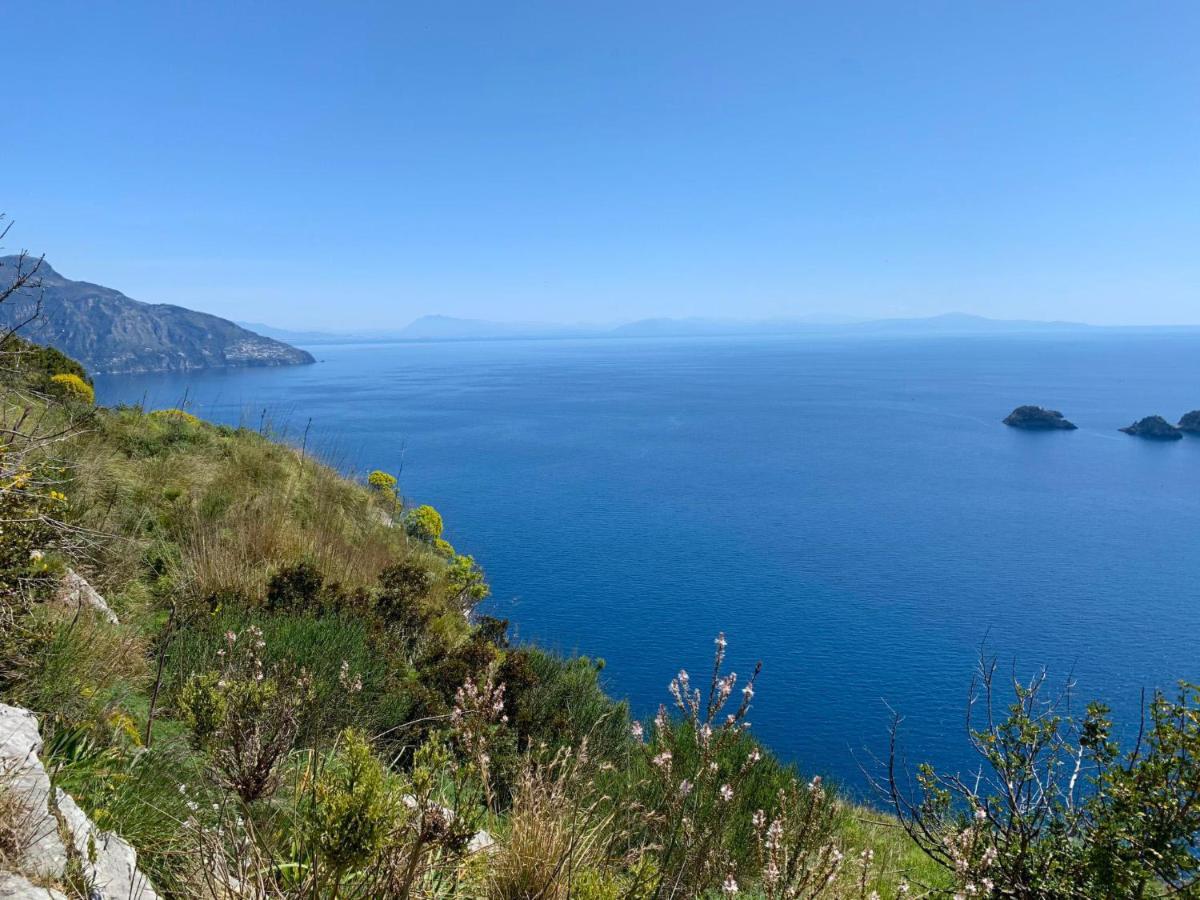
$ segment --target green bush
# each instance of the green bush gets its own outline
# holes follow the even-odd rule
[[[382,849],[400,819],[402,806],[383,765],[376,759],[365,736],[352,728],[343,733],[335,751],[329,755],[316,778],[311,797],[304,810],[304,828],[311,847],[330,877],[331,884],[337,886],[346,872],[367,867]]]
[[[273,792],[279,781],[278,767],[291,747],[299,726],[299,715],[309,696],[307,680],[302,677],[293,681],[276,672],[266,676],[260,654],[265,645],[260,630],[251,626],[240,636],[231,631],[227,634],[226,648],[220,652],[226,663],[221,671],[195,674],[188,680],[179,698],[180,707],[191,730],[194,745],[207,755],[214,780],[220,787],[235,792],[246,805]]]
[[[405,518],[405,526],[408,533],[413,538],[432,545],[441,538],[444,528],[443,518],[434,507],[427,505],[421,505],[409,511]]]

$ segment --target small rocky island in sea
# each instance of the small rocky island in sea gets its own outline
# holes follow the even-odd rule
[[[1184,432],[1200,435],[1200,410],[1193,410],[1182,417],[1179,422],[1178,429]]]
[[[1003,424],[1013,427],[1029,430],[1075,430],[1077,426],[1065,418],[1061,412],[1032,405],[1024,405],[1018,407],[1008,416],[1003,420]]]
[[[1183,430],[1172,425],[1159,415],[1145,417],[1129,426],[1119,429],[1121,432],[1132,435],[1152,440],[1169,441],[1182,439]]]

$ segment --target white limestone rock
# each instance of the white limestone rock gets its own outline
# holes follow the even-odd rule
[[[62,884],[72,860],[76,861],[91,887],[93,900],[159,900],[149,880],[137,869],[137,854],[133,847],[114,833],[100,831],[67,793],[53,789],[40,757],[43,746],[36,717],[26,709],[0,704],[0,787],[4,790],[6,803],[15,804],[21,851],[16,863],[17,872],[0,872],[0,900],[65,898],[62,893],[33,883]]]
[[[21,708],[0,704],[0,781],[8,802],[16,806],[17,826],[22,853],[18,863],[21,871],[30,876],[57,878],[64,871],[68,859],[67,852],[59,835],[57,821],[50,808],[51,790],[50,780],[39,758],[43,745],[36,717],[29,711]]]
[[[90,585],[87,580],[71,569],[67,570],[54,596],[54,603],[72,611],[84,607],[90,608],[111,624],[119,624],[118,618],[107,604],[103,596]]]
[[[81,862],[85,877],[93,887],[95,896],[104,900],[157,900],[158,896],[149,881],[137,868],[137,854],[133,847],[112,832],[101,832],[68,794],[59,789],[56,793],[58,809]]]
[[[67,900],[66,895],[57,890],[36,885],[24,877],[14,873],[0,873],[0,900]]]

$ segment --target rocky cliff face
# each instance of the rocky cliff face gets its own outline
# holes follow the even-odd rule
[[[1182,431],[1193,434],[1200,434],[1200,410],[1193,410],[1182,417],[1177,427]]]
[[[40,294],[42,305],[41,315],[20,330],[21,337],[54,347],[81,362],[90,373],[137,373],[222,367],[295,365],[315,362],[310,354],[282,342],[258,335],[222,318],[171,305],[140,303],[113,289],[94,284],[66,279],[44,261],[37,273],[40,289],[25,288],[0,306],[0,328],[11,328],[34,314]],[[0,286],[13,283],[17,257],[0,257]]]

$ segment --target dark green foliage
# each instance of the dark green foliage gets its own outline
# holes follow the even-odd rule
[[[476,623],[476,629],[482,637],[500,649],[506,649],[510,646],[507,633],[510,622],[506,619],[501,619],[487,615],[477,616]]]
[[[53,347],[36,344],[12,335],[0,344],[0,356],[15,363],[15,368],[27,379],[30,386],[44,390],[48,388],[51,378],[56,375],[74,375],[89,385],[93,384],[83,366],[73,359]]]
[[[380,587],[375,597],[375,611],[386,623],[414,633],[418,632],[427,625],[432,613],[426,602],[434,584],[434,576],[427,566],[406,560],[385,568],[379,577]]]
[[[599,679],[600,666],[588,657],[564,659],[532,647],[508,651],[504,669],[513,679],[506,695],[510,710],[509,714],[523,745],[576,746],[586,735],[593,752],[604,758],[617,758],[628,745],[629,722],[627,705],[615,701],[605,693]]]
[[[319,608],[324,586],[324,578],[317,568],[306,562],[302,562],[284,568],[273,575],[267,585],[266,598],[266,606],[269,611],[276,612],[286,610],[299,612],[314,611]]]

